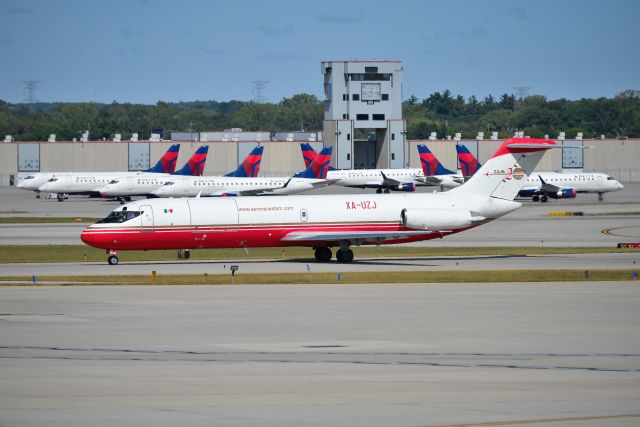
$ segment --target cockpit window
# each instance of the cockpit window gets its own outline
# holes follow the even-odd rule
[[[119,181],[116,179],[112,180],[108,183],[111,184],[117,184]]]
[[[124,210],[120,211],[115,211],[111,212],[108,216],[97,222],[99,223],[122,223],[135,218],[139,216],[143,212],[139,211],[133,211]]]
[[[613,178],[609,176],[607,176],[607,180],[613,180]]]
[[[58,178],[54,178],[56,177],[49,179],[48,182],[57,182],[58,180]]]
[[[171,181],[169,181],[164,184],[166,186],[170,186],[175,184],[175,182]]]

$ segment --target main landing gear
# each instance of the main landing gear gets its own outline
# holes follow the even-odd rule
[[[341,248],[336,251],[336,260],[340,263],[349,263],[353,261],[354,257],[353,250],[349,249],[348,245],[341,245]],[[315,249],[315,257],[317,261],[325,263],[330,261],[332,257],[332,252],[330,248],[326,247],[319,247]]]
[[[119,261],[119,259],[117,256],[117,250],[107,250],[107,252],[109,255],[107,259],[107,261],[109,265],[117,265]]]
[[[544,195],[540,197],[541,196],[535,195],[532,197],[532,201],[535,202],[541,201],[542,203],[546,203],[548,200],[548,196]]]

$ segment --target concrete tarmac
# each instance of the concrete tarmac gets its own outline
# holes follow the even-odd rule
[[[519,210],[490,223],[465,232],[442,239],[414,243],[413,245],[440,246],[614,246],[619,242],[640,241],[640,184],[628,184],[622,191],[605,194],[605,202],[597,202],[597,196],[591,194],[579,195],[575,200],[561,200],[542,203],[525,202]],[[0,188],[0,199],[3,207],[0,216],[56,216],[101,218],[118,206],[117,202],[75,196],[61,203],[53,199],[35,199],[32,193],[13,188]],[[79,237],[86,224],[73,224],[0,224],[0,244],[6,245],[19,244],[81,244]],[[372,194],[371,190],[348,189],[337,187],[330,187],[308,193],[337,193]],[[549,211],[581,211],[588,215],[581,217],[549,217]],[[428,191],[422,187],[421,192]]]
[[[635,282],[623,283],[479,284],[422,285],[350,285],[101,287],[0,288],[0,426],[257,426],[481,426],[530,424],[548,426],[638,426],[640,420],[640,293]]]
[[[301,273],[307,273],[307,264],[313,273],[327,272],[410,271],[465,270],[493,270],[500,269],[513,270],[516,276],[519,270],[534,269],[577,269],[584,270],[617,268],[640,269],[640,252],[622,253],[515,256],[419,257],[355,259],[351,264],[342,264],[335,261],[328,263],[317,263],[310,252],[310,259],[278,260],[260,260],[244,261],[240,259],[208,261],[204,260],[187,260],[142,262],[138,261],[126,262],[126,253],[121,254],[121,262],[116,266],[107,265],[106,258],[104,262],[68,263],[30,263],[0,264],[0,276],[61,276],[70,275],[74,276],[105,275],[147,275],[154,271],[158,274],[230,274],[229,268],[231,264],[239,266],[238,274]]]

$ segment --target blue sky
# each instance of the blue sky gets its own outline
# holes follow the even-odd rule
[[[263,96],[270,103],[300,93],[322,94],[321,60],[402,60],[404,68],[403,99],[415,94],[421,100],[433,92],[448,89],[463,96],[514,93],[514,87],[530,86],[529,94],[541,94],[550,99],[613,96],[624,89],[640,89],[640,0],[500,0],[384,1],[374,0],[278,1],[58,0],[1,0],[0,5],[0,99],[11,102],[24,101],[24,80],[40,80],[35,96],[43,102],[110,101],[154,104],[159,101],[225,100],[251,100],[253,80],[268,80]]]

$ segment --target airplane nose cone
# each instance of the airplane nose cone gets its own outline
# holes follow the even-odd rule
[[[109,249],[105,244],[105,238],[103,235],[96,233],[90,228],[86,228],[81,234],[80,238],[81,238],[82,242],[90,246],[98,248],[104,248]]]

